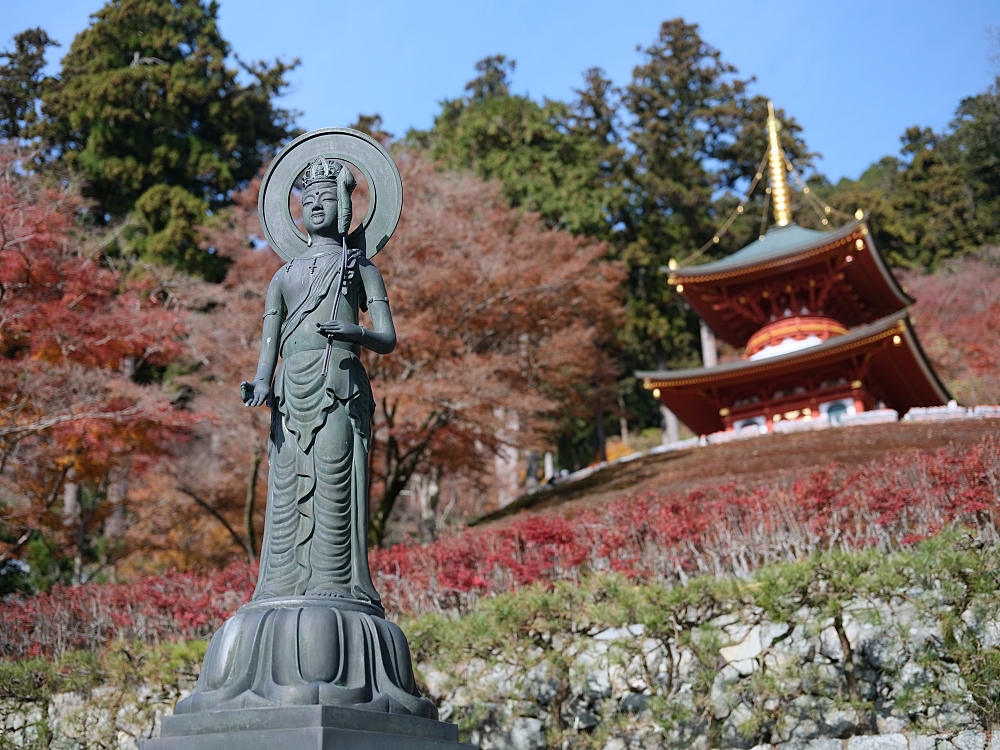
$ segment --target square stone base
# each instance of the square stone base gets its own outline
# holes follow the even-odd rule
[[[474,746],[457,742],[457,725],[416,717],[356,709],[314,705],[310,706],[242,709],[163,717],[160,738],[144,740],[140,743],[141,750],[381,750],[388,748],[403,750],[475,750]]]

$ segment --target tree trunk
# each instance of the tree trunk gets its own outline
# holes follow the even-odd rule
[[[852,699],[858,700],[859,696],[856,677],[854,671],[853,650],[844,628],[842,611],[838,609],[834,619],[833,625],[838,637],[844,657],[843,662],[843,668],[845,680],[849,694]]]
[[[411,480],[413,487],[418,499],[421,520],[420,527],[421,542],[425,544],[433,542],[436,538],[436,521],[440,490],[437,480],[438,471],[432,471],[431,475],[414,474]]]
[[[663,444],[675,443],[679,441],[679,424],[676,415],[669,409],[661,403],[660,407],[661,415],[663,419]]]
[[[533,450],[526,451],[526,472],[525,487],[528,492],[532,492],[538,489],[538,457],[537,452]]]
[[[494,415],[500,425],[497,431],[499,446],[494,457],[494,464],[498,485],[497,506],[502,508],[514,501],[520,493],[519,488],[518,468],[519,464],[519,452],[516,447],[519,428],[519,419],[516,412],[499,408],[494,408]]]
[[[256,540],[254,524],[254,516],[256,500],[256,489],[263,452],[259,443],[255,442],[250,469],[247,480],[246,497],[244,512],[245,544],[248,560],[252,565],[255,560],[256,552]]]
[[[384,538],[389,517],[399,496],[414,473],[429,443],[429,439],[419,444],[403,455],[399,455],[399,448],[395,438],[390,435],[386,445],[386,472],[383,495],[378,507],[369,517],[368,542],[370,547],[379,546]]]
[[[595,428],[596,456],[595,461],[604,463],[607,459],[606,444],[606,435],[604,421],[603,405],[599,397],[596,403]]]
[[[126,532],[125,499],[127,491],[127,482],[123,479],[109,482],[107,490],[107,500],[110,506],[110,512],[104,523],[104,534],[108,539],[115,540],[121,538]]]
[[[71,473],[64,484],[63,493],[62,524],[68,529],[72,530],[74,541],[74,552],[72,585],[76,586],[80,585],[82,577],[83,531],[83,518],[80,487],[78,482],[69,480],[74,475]]]
[[[619,418],[620,438],[623,445],[628,446],[630,437],[626,413],[626,409],[623,397],[619,394],[617,398],[617,402],[619,407]]]

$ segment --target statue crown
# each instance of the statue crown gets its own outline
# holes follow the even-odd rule
[[[333,160],[322,156],[320,156],[306,166],[302,176],[302,185],[304,189],[317,182],[331,182],[336,184],[338,176],[342,170],[342,166]]]

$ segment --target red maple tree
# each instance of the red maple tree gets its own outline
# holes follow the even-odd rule
[[[499,449],[545,447],[560,417],[593,415],[597,393],[610,388],[616,373],[603,348],[621,318],[620,268],[603,260],[605,246],[545,227],[536,216],[509,207],[496,187],[468,174],[442,172],[419,154],[401,153],[398,159],[407,195],[400,224],[389,246],[376,260],[385,277],[398,332],[398,348],[385,358],[370,353],[367,363],[377,404],[372,462],[374,482],[370,541],[380,542],[399,495],[417,474],[453,481],[482,477]]]
[[[157,389],[140,385],[143,375],[168,365],[180,350],[181,318],[163,307],[149,279],[128,279],[103,263],[99,245],[88,244],[75,226],[80,200],[69,188],[44,188],[38,177],[25,169],[30,162],[13,146],[0,151],[0,380],[0,531],[0,563],[21,554],[33,540],[58,569],[60,558],[72,556],[73,581],[86,577],[85,563],[103,564],[113,557],[113,543],[99,552],[90,546],[95,534],[115,539],[124,534],[127,476],[140,473],[172,443],[182,438],[191,421]]]
[[[910,295],[916,299],[911,314],[921,341],[936,370],[957,400],[968,406],[1000,403],[1000,248],[985,248],[977,255],[948,260],[932,274],[910,271],[899,272],[901,279]]]

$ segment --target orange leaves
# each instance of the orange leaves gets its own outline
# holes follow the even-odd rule
[[[546,431],[544,421],[561,410],[579,407],[578,387],[612,377],[611,367],[599,345],[620,321],[619,269],[602,261],[604,246],[545,228],[536,217],[508,207],[496,187],[471,176],[440,172],[416,154],[405,154],[399,162],[407,192],[401,224],[388,248],[376,260],[386,279],[399,337],[398,349],[386,358],[372,358],[371,369],[376,395],[397,410],[394,430],[413,433],[407,439],[417,439],[420,424],[432,410],[447,411],[451,430],[458,421],[482,440],[495,443],[498,430],[497,409],[517,413],[520,439],[529,444]],[[474,444],[467,441],[464,450],[470,465],[477,463]]]
[[[33,178],[17,174],[16,154],[8,150],[0,154],[0,169],[6,176],[0,180],[0,301],[0,351],[10,359],[27,357],[52,363],[71,361],[89,367],[118,368],[126,358],[141,358],[153,364],[165,364],[180,350],[174,339],[182,332],[178,317],[149,300],[141,283],[123,289],[121,274],[100,266],[97,259],[82,254],[78,238],[74,236],[74,215],[81,203],[73,194],[38,189]]]
[[[958,401],[968,405],[1000,403],[1000,268],[996,251],[988,249],[975,256],[946,261],[935,273],[901,272],[901,278],[911,296],[917,299],[912,315],[918,334],[937,371]]]
[[[0,151],[0,438],[0,488],[7,504],[0,509],[0,525],[20,541],[11,547],[0,546],[0,560],[15,553],[32,534],[39,534],[58,549],[72,545],[82,554],[87,514],[79,514],[79,526],[60,521],[52,511],[66,482],[75,487],[88,483],[87,502],[107,491],[108,483],[138,472],[187,434],[194,417],[174,408],[159,388],[139,385],[133,377],[143,367],[162,367],[174,360],[182,348],[183,325],[177,313],[167,309],[150,293],[150,282],[131,280],[102,264],[99,252],[84,250],[85,237],[75,225],[81,201],[71,192],[40,188],[37,176],[23,171],[19,152],[8,146]],[[91,520],[104,517],[92,508]]]
[[[385,278],[398,336],[397,350],[385,357],[366,357],[378,408],[375,426],[375,497],[382,496],[372,524],[377,530],[413,472],[425,471],[480,481],[501,447],[541,447],[559,419],[574,414],[591,416],[593,392],[610,384],[616,375],[603,345],[621,320],[620,269],[603,261],[604,245],[545,228],[536,215],[509,208],[496,187],[468,174],[442,172],[417,153],[401,153],[399,163],[406,194],[401,222],[390,244],[375,260]]]

